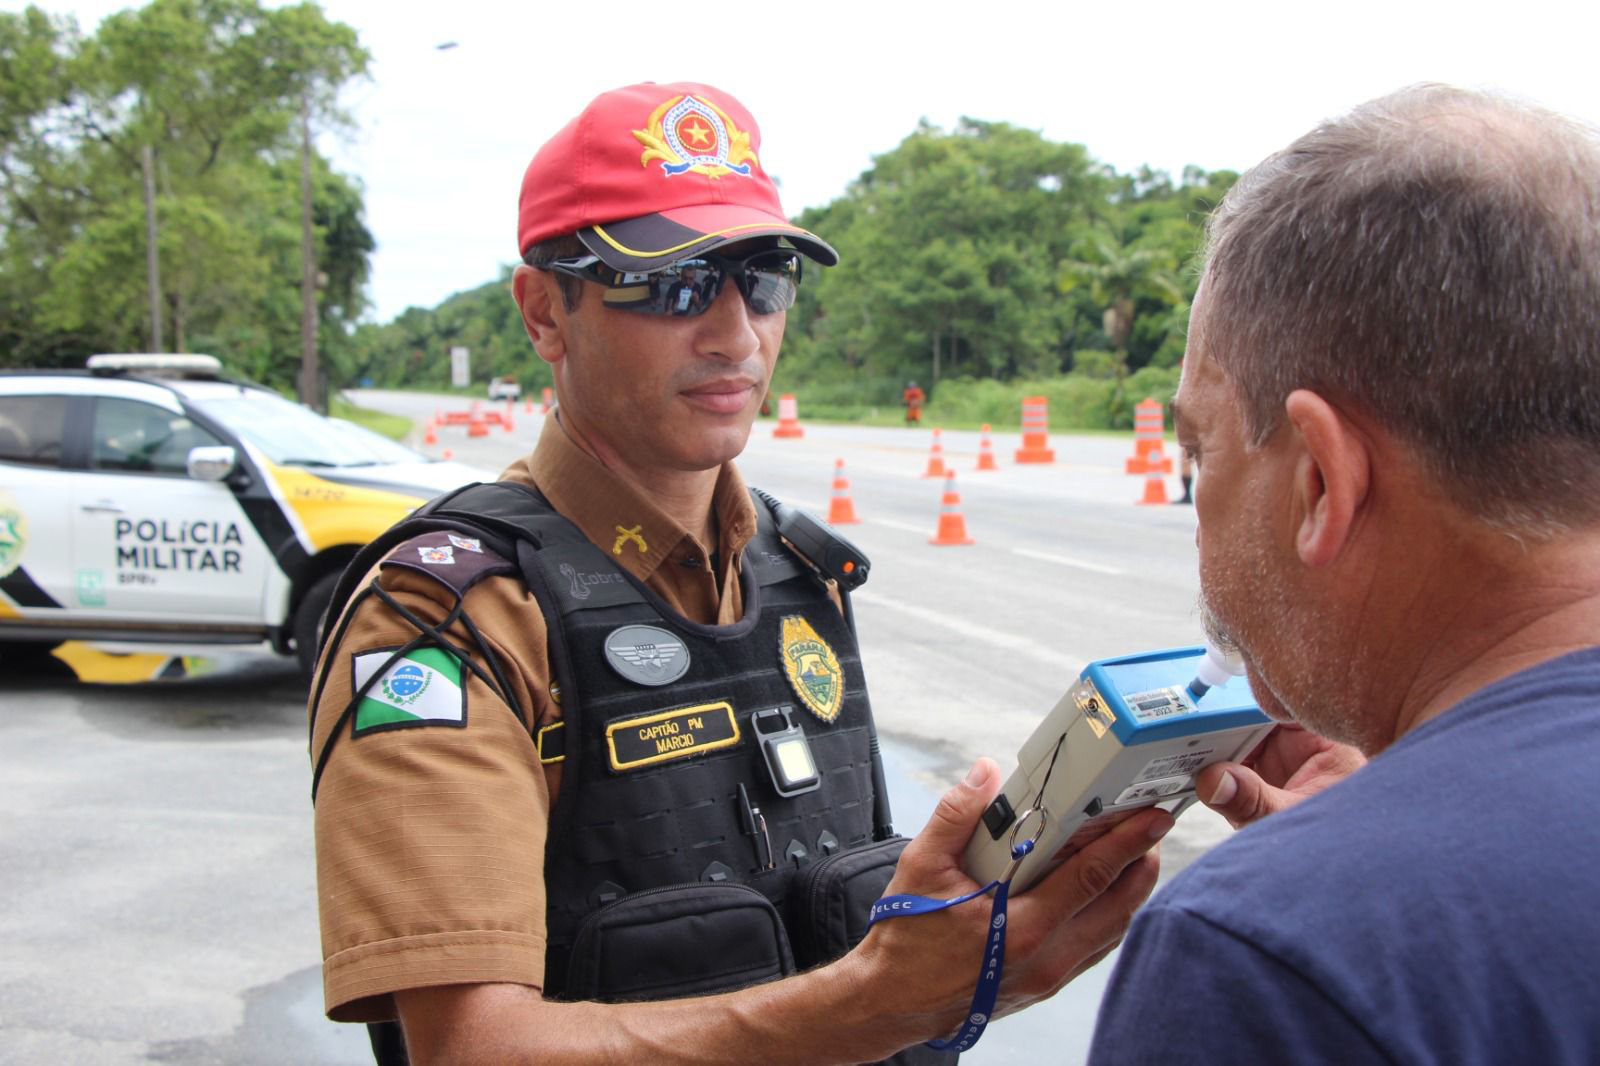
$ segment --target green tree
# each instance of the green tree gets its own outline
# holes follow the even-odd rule
[[[1121,243],[1102,229],[1083,238],[1074,249],[1074,257],[1063,264],[1059,284],[1062,293],[1070,293],[1081,287],[1086,288],[1094,304],[1102,310],[1102,328],[1117,357],[1120,375],[1126,371],[1128,344],[1134,326],[1138,299],[1149,298],[1175,306],[1185,300],[1175,273],[1176,263],[1168,251],[1159,247],[1135,247]]]
[[[328,20],[314,3],[266,10],[253,0],[153,0],[147,6],[113,15],[87,37],[71,22],[30,9],[0,16],[0,286],[0,362],[65,365],[93,350],[137,350],[150,345],[142,155],[148,148],[154,161],[162,323],[171,348],[214,348],[233,368],[287,385],[298,363],[299,210],[298,119],[304,101],[322,125],[344,121],[336,106],[337,88],[365,70],[367,57],[350,28]],[[317,159],[314,199],[324,336],[337,349],[359,313],[372,240],[362,221],[359,188]]]

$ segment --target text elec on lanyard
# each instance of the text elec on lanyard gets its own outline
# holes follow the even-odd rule
[[[977,1043],[994,1011],[1003,971],[1009,885],[1023,859],[1032,851],[1038,832],[1042,832],[1046,819],[1043,811],[1030,810],[1013,826],[1013,841],[1017,830],[1035,814],[1040,822],[1035,837],[1013,844],[1013,861],[1004,876],[971,893],[950,900],[936,900],[923,896],[904,894],[883,897],[874,904],[869,915],[868,927],[885,918],[933,913],[983,896],[992,890],[994,894],[988,933],[976,986],[967,1017],[960,1030],[951,1038],[925,1042],[930,1049],[965,1052]]]

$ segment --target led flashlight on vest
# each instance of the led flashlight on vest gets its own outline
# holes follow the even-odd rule
[[[785,706],[757,711],[752,715],[751,724],[756,735],[774,788],[779,795],[787,798],[812,791],[820,787],[820,776],[804,733],[794,720],[792,708]]]
[[[779,536],[790,545],[796,553],[823,576],[836,581],[841,589],[851,592],[866,581],[870,564],[867,558],[847,539],[807,512],[783,503],[763,490],[754,490],[771,508]]]
[[[1194,775],[1208,764],[1243,759],[1274,726],[1260,710],[1246,682],[1219,652],[1209,663],[1206,647],[1187,647],[1092,661],[1020,748],[1017,765],[966,847],[962,868],[981,885],[1005,875],[1013,863],[1013,847],[1031,839],[1035,846],[1017,865],[1010,892],[1022,892],[1074,852],[1138,810],[1157,805],[1177,816],[1195,800]]]

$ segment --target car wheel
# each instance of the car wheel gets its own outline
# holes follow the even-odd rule
[[[303,674],[309,681],[315,669],[325,617],[334,591],[340,576],[339,571],[322,576],[311,586],[302,600],[293,622],[293,638],[296,654]]]

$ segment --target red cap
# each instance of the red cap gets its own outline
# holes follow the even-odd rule
[[[776,187],[760,164],[760,134],[752,117],[736,99],[712,87],[694,83],[645,83],[603,93],[540,149],[525,171],[519,202],[519,249],[524,255],[534,243],[573,233],[611,268],[642,273],[750,236],[780,236],[808,256],[829,267],[838,261],[837,252],[823,240],[788,221],[782,210]]]

